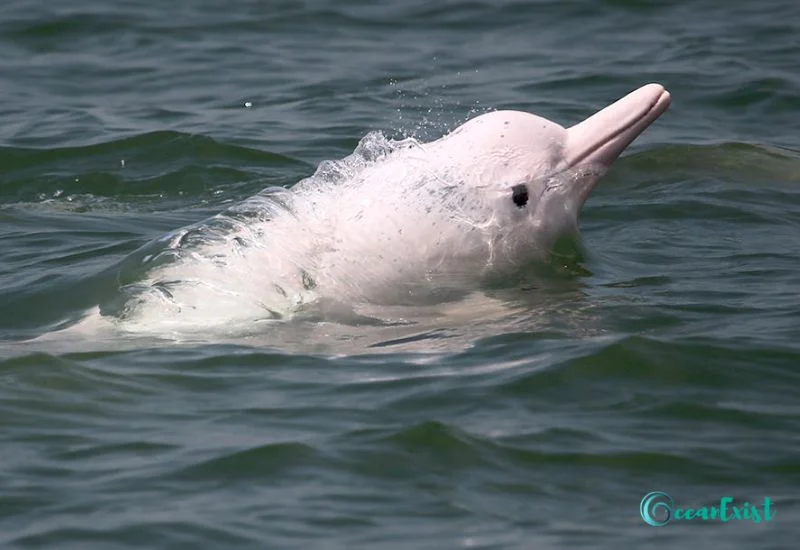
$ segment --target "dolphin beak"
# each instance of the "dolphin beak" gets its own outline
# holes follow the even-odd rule
[[[671,96],[660,84],[648,84],[634,91],[579,123],[569,128],[566,143],[565,156],[569,167],[590,164],[599,164],[609,167],[627,146],[633,141],[669,107]]]

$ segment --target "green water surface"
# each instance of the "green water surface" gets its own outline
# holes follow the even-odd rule
[[[800,14],[796,1],[500,0],[409,2],[344,0],[199,2],[4,0],[0,13],[0,548],[72,549],[291,548],[445,549],[450,548],[796,548],[800,518]],[[291,186],[325,160],[345,157],[373,129],[391,136],[437,137],[476,113],[500,107],[532,111],[568,126],[644,83],[663,83],[673,95],[672,108],[627,151],[590,198],[581,217],[583,259],[516,297],[526,306],[516,317],[457,326],[442,324],[393,338],[356,325],[338,342],[334,327],[295,325],[248,340],[201,338],[187,344],[144,338],[120,347],[77,337],[55,348],[40,339],[119,290],[112,268],[154,237],[215,214],[269,186]],[[740,505],[771,499],[776,516],[769,521],[678,521],[652,528],[640,516],[639,502],[649,491],[665,491],[680,508],[710,507],[729,495]]]

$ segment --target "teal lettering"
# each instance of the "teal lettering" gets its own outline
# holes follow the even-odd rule
[[[751,519],[754,523],[761,523],[762,519],[761,515],[759,511],[755,506],[751,505],[750,507],[750,511]]]
[[[765,497],[764,504],[764,515],[765,521],[771,521],[775,516],[776,512],[773,510],[771,510],[771,501],[769,497]]]
[[[720,517],[723,522],[728,522],[731,518],[728,516],[727,511],[728,505],[732,503],[733,499],[730,497],[723,497],[720,501]]]
[[[735,505],[735,500],[731,497],[727,496],[721,498],[718,506],[704,506],[696,509],[692,508],[681,508],[677,507],[673,509],[671,519],[687,521],[697,519],[705,521],[718,519],[723,522],[728,522],[734,520],[746,520],[756,524],[772,521],[776,515],[776,511],[773,502],[769,497],[765,497],[762,507],[746,502],[739,506]]]

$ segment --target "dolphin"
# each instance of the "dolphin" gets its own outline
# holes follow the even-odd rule
[[[289,189],[260,194],[246,206],[221,214],[223,231],[208,223],[175,232],[163,239],[161,253],[148,253],[148,259],[170,255],[170,262],[158,262],[144,280],[137,281],[135,307],[139,311],[149,302],[159,305],[150,321],[169,315],[200,315],[196,322],[224,324],[235,318],[285,318],[308,304],[327,300],[342,304],[399,305],[452,300],[480,287],[483,281],[514,272],[530,262],[545,258],[560,236],[578,231],[578,216],[592,189],[620,154],[670,106],[670,95],[661,84],[647,84],[569,128],[528,112],[500,110],[478,115],[436,141],[423,143],[411,138],[393,142],[375,134],[367,135],[352,155],[339,161],[323,161],[315,174]]]
[[[468,288],[487,276],[501,276],[533,260],[543,259],[561,235],[578,232],[578,216],[592,189],[626,147],[669,107],[671,96],[660,84],[647,84],[569,128],[528,112],[504,110],[489,112],[473,118],[440,139],[426,144],[412,143],[360,174],[367,184],[350,187],[334,203],[335,234],[341,244],[319,257],[315,269],[319,285],[337,288],[337,293],[370,299],[420,295],[452,286],[457,282]]]

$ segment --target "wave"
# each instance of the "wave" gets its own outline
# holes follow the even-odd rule
[[[735,142],[723,142],[723,143],[679,145],[675,144],[666,144],[654,147],[647,151],[631,155],[619,161],[608,174],[611,179],[615,174],[631,181],[639,182],[643,185],[650,184],[656,178],[676,178],[695,179],[704,177],[727,181],[752,183],[753,181],[792,184],[800,182],[800,151],[789,148],[757,143]]]
[[[65,201],[70,197],[87,196],[113,199],[117,202],[146,198],[161,200],[179,198],[184,201],[199,197],[207,198],[221,192],[238,196],[268,185],[290,185],[287,174],[308,172],[309,167],[304,163],[283,155],[220,142],[212,138],[170,131],[159,131],[87,146],[43,149],[11,147],[0,147],[0,164],[4,169],[0,175],[0,205],[24,202],[41,202],[55,199]]]

